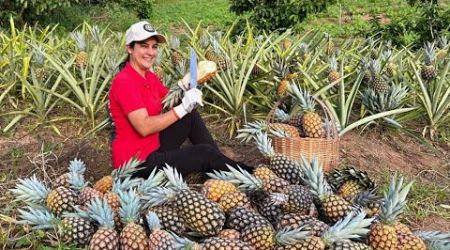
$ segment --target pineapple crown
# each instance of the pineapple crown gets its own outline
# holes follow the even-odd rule
[[[380,113],[382,112],[396,109],[402,106],[404,98],[408,95],[408,90],[407,86],[395,85],[391,85],[387,93],[378,92],[370,88],[366,89],[362,96],[362,102],[371,112],[376,113]]]
[[[427,249],[434,250],[443,250],[450,249],[450,233],[446,233],[438,231],[418,231],[420,232],[415,232],[415,235],[422,239],[427,246]]]
[[[187,60],[185,58],[181,58],[183,59],[179,60],[175,66],[175,69],[178,75],[179,74],[180,76],[184,76],[186,73],[187,69],[186,64],[187,66]]]
[[[133,157],[131,158],[117,169],[115,169],[112,173],[113,180],[114,179],[121,178],[124,178],[130,176],[137,171],[143,168],[143,167],[138,168],[138,167],[142,162],[137,157]]]
[[[354,212],[349,213],[346,217],[340,220],[327,230],[322,237],[323,241],[328,245],[334,242],[345,239],[358,239],[367,235],[369,231],[369,227],[375,218],[371,218],[365,219],[366,215],[365,211],[361,211],[355,216]]]
[[[165,176],[163,172],[158,170],[157,168],[154,168],[150,174],[148,178],[140,182],[137,188],[137,192],[142,195],[144,195],[149,192],[154,188],[160,186],[165,180]]]
[[[301,162],[300,167],[304,175],[304,180],[311,189],[311,192],[321,200],[322,200],[330,194],[332,194],[331,188],[326,180],[321,166],[317,157],[313,157],[311,161],[307,160],[302,154],[301,157]]]
[[[180,46],[180,42],[179,38],[175,36],[171,36],[169,40],[170,42],[170,47],[171,49],[175,49],[175,50],[179,48]]]
[[[413,181],[412,181],[405,185],[403,185],[403,177],[397,178],[399,177],[395,176],[391,178],[391,179],[388,191],[384,191],[384,199],[383,203],[381,207],[381,212],[379,218],[382,222],[388,224],[393,223],[399,215],[403,213],[403,209],[406,204],[406,199],[407,195],[413,184]]]
[[[22,201],[28,204],[33,205],[39,205],[44,204],[46,198],[50,190],[45,184],[38,180],[34,174],[32,177],[24,179],[19,179],[15,189],[9,190],[16,195],[16,201]]]
[[[263,184],[262,180],[261,180],[247,171],[243,169],[239,166],[237,166],[237,169],[227,164],[226,165],[229,170],[228,172],[224,171],[219,172],[215,172],[215,174],[208,173],[207,175],[212,178],[227,181],[232,183],[238,186],[239,190],[257,190],[262,188]]]
[[[310,228],[306,226],[302,226],[294,229],[288,228],[282,228],[284,229],[278,231],[275,236],[276,240],[277,243],[281,245],[291,245],[295,244],[300,241],[308,238],[312,236],[311,235]]]
[[[354,180],[358,181],[359,185],[360,185],[366,189],[372,189],[375,187],[375,183],[370,179],[366,171],[360,170],[355,167],[356,166],[351,165],[348,165],[343,168],[334,170],[331,175],[333,176],[332,186],[336,188],[340,187],[343,183],[350,180]]]
[[[117,179],[113,181],[112,186],[112,190],[110,191],[117,193],[120,191],[124,191],[129,190],[135,187],[140,185],[142,181],[142,179],[131,178],[129,175],[128,177],[127,177],[123,179]]]
[[[102,44],[103,36],[102,38],[103,34],[100,30],[100,28],[96,25],[94,25],[91,30],[91,34],[93,38],[94,41],[98,44]]]
[[[200,42],[199,40],[201,48],[206,49],[208,46],[210,42],[210,40],[207,34],[203,34],[200,38]]]
[[[316,103],[308,91],[304,90],[303,90],[300,88],[295,84],[291,84],[290,86],[291,94],[297,102],[299,102],[300,105],[305,111],[312,112],[316,109],[314,109]]]
[[[276,154],[272,145],[272,141],[268,136],[266,132],[262,133],[261,132],[257,132],[255,139],[256,145],[258,149],[261,153],[267,157],[271,157],[272,156]]]
[[[16,223],[21,224],[23,224],[32,225],[32,229],[38,230],[43,229],[54,229],[57,224],[56,221],[57,219],[50,211],[43,207],[39,206],[31,207],[32,206],[28,206],[24,208],[26,209],[18,209],[19,216],[21,220],[20,220]]]
[[[442,36],[438,38],[438,45],[440,49],[445,49],[449,43],[447,38],[444,36]]]
[[[425,64],[427,65],[431,65],[433,62],[435,55],[435,47],[434,42],[432,43],[428,42],[424,45],[425,53]]]
[[[85,37],[83,33],[79,31],[75,31],[71,33],[70,36],[75,42],[77,46],[81,51],[85,51],[86,49],[86,42]]]
[[[258,132],[259,133],[260,133],[267,128],[267,123],[264,121],[255,120],[257,121],[246,123],[243,128],[239,129],[238,128],[236,139],[240,139],[243,142],[248,142],[254,139]]]
[[[182,175],[175,169],[177,168],[172,167],[166,163],[164,168],[163,169],[163,170],[168,181],[167,185],[165,186],[170,187],[175,189],[178,191],[184,190],[189,188],[187,184],[183,179]]]
[[[85,173],[86,169],[86,165],[82,160],[75,158],[69,162],[69,172],[76,173],[83,175]]]
[[[71,187],[72,188],[78,191],[80,191],[89,185],[88,184],[85,180],[84,177],[84,176],[75,172],[69,172],[69,176],[68,181]]]
[[[141,208],[140,198],[139,197],[134,190],[130,190],[128,191],[119,191],[118,193],[120,201],[120,208],[119,213],[122,220],[126,224],[131,223],[135,223],[138,221],[139,217],[139,212]]]
[[[167,203],[175,200],[178,192],[175,190],[171,188],[163,187],[156,187],[146,194],[142,196],[142,200],[145,202],[143,206],[144,209],[146,209],[157,206],[166,204]]]
[[[221,53],[220,46],[218,41],[215,37],[211,37],[211,39],[210,43],[212,47],[213,52],[217,55],[220,55]]]
[[[172,236],[175,241],[174,247],[175,249],[192,250],[196,250],[201,249],[199,245],[199,244],[194,241],[189,240],[188,238],[182,237],[172,232],[170,232],[168,233]]]
[[[357,194],[353,199],[353,203],[360,206],[364,207],[370,204],[370,203],[377,202],[375,203],[381,202],[381,197],[379,196],[378,195],[376,191],[378,189],[373,189],[371,190],[366,190]]]
[[[276,107],[274,114],[274,115],[276,119],[277,120],[281,122],[285,122],[289,121],[290,117],[289,114],[287,114],[284,110],[277,108]]]
[[[387,61],[391,58],[392,54],[392,50],[389,48],[387,48],[387,49],[383,51],[383,57],[385,61]]]
[[[380,63],[378,59],[372,59],[369,66],[370,71],[372,75],[373,76],[378,75],[381,71],[381,67]]]
[[[153,230],[157,230],[161,229],[161,226],[160,221],[156,213],[151,211],[149,211],[146,216],[146,218],[148,225],[149,229],[153,231]]]
[[[33,51],[33,58],[36,63],[42,66],[45,62],[45,57],[43,52],[44,50],[42,46],[40,45],[38,45]]]
[[[330,69],[330,71],[337,71],[337,60],[335,56],[336,55],[332,55],[329,59]]]
[[[364,72],[369,69],[369,66],[365,58],[361,58],[359,61],[359,66],[361,70],[362,71]]]
[[[111,208],[106,199],[102,199],[98,197],[96,197],[93,199],[88,203],[86,212],[87,212],[90,218],[98,222],[100,226],[100,227],[112,229],[114,228],[114,216],[112,208]]]

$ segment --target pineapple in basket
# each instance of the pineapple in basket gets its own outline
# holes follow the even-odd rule
[[[336,222],[344,217],[355,209],[352,204],[344,199],[338,195],[334,194],[331,189],[325,178],[322,168],[319,163],[317,158],[315,157],[310,161],[306,160],[302,155],[302,161],[301,168],[305,176],[305,181],[310,188],[312,193],[319,199],[320,206],[322,213],[325,217],[325,218],[331,222]]]
[[[64,212],[71,212],[75,209],[73,208],[78,202],[78,198],[75,192],[68,188],[61,186],[51,190],[43,183],[37,179],[34,174],[32,177],[24,179],[19,179],[15,189],[10,190],[16,195],[16,200],[25,202],[25,204],[46,206],[49,210],[57,215],[61,215]]]
[[[388,191],[384,195],[384,199],[378,219],[371,227],[368,239],[369,245],[374,249],[384,250],[391,249],[404,249],[403,246],[408,245],[413,246],[407,249],[426,249],[426,248],[422,240],[416,236],[412,234],[408,227],[402,224],[398,221],[398,217],[403,213],[403,209],[406,204],[406,197],[413,183],[412,181],[404,185],[402,177],[398,178],[396,176],[391,179]]]
[[[69,178],[69,176],[73,173],[79,174],[80,175],[84,175],[85,171],[86,171],[86,167],[85,163],[81,160],[80,160],[76,158],[70,161],[68,169],[69,171],[57,177],[52,183],[52,187],[55,188],[61,186],[68,188],[70,187]]]
[[[144,250],[148,249],[148,241],[147,237],[146,232],[143,226],[139,224],[141,206],[139,196],[132,190],[126,192],[119,192],[121,208],[120,209],[120,214],[122,221],[125,225],[122,230],[120,234],[120,248],[126,250]]]
[[[296,85],[292,83],[291,88],[291,93],[295,99],[300,105],[304,112],[302,117],[301,125],[302,123],[302,129],[304,133],[307,137],[314,138],[321,138],[324,134],[324,129],[321,117],[315,110],[315,102],[311,95],[306,91],[304,91]]]
[[[89,217],[96,221],[99,225],[97,230],[92,237],[90,241],[88,249],[93,250],[119,250],[119,235],[114,226],[114,217],[113,212],[111,208],[105,199],[96,198],[87,205],[87,213]]]
[[[18,209],[20,219],[17,223],[22,224],[31,225],[33,229],[56,230],[62,236],[62,240],[67,244],[73,244],[77,246],[84,246],[88,244],[94,232],[94,228],[89,219],[84,218],[76,214],[72,214],[62,219],[56,218],[51,212],[44,208],[40,208],[35,206],[33,207],[28,206],[26,209]]]

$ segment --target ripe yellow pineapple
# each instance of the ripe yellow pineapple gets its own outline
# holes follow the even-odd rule
[[[216,202],[220,200],[223,195],[231,192],[235,192],[239,190],[230,182],[222,180],[208,179],[203,185],[203,192],[206,197],[211,200]]]
[[[139,170],[138,166],[143,163],[136,158],[134,157],[132,158],[117,169],[113,170],[111,175],[105,176],[100,179],[94,184],[93,188],[99,191],[104,194],[112,189],[113,185],[113,182],[120,178],[125,178],[132,175],[134,173]]]
[[[299,103],[304,112],[302,118],[302,128],[304,133],[307,137],[316,138],[321,138],[324,134],[324,129],[320,115],[315,111],[315,102],[311,95],[306,91],[304,91],[296,85],[292,83],[291,87],[292,93],[297,102]]]
[[[278,177],[267,165],[261,164],[262,165],[258,165],[253,171],[253,175],[265,182],[269,181],[271,179]]]
[[[281,79],[277,86],[277,95],[280,96],[284,96],[288,93],[289,87],[289,80],[285,79],[287,78],[282,78],[284,79]]]
[[[291,138],[296,138],[300,137],[300,135],[298,129],[295,127],[287,124],[281,123],[269,123],[268,125],[271,130],[280,131],[284,131],[290,139]]]
[[[396,249],[399,243],[395,226],[398,216],[402,214],[406,201],[406,197],[413,183],[412,181],[403,186],[403,178],[399,178],[398,180],[396,176],[391,179],[388,191],[384,194],[384,202],[381,207],[381,211],[379,215],[379,220],[371,226],[368,241],[369,244],[372,248],[382,250],[388,250]]]
[[[304,178],[306,183],[310,188],[310,190],[315,196],[319,198],[321,207],[320,209],[325,217],[331,222],[336,222],[341,219],[354,210],[352,204],[345,200],[341,197],[333,193],[331,189],[324,176],[323,170],[319,163],[317,158],[315,157],[310,161],[306,160],[302,155],[302,163],[300,166],[305,176]]]
[[[120,210],[120,214],[122,221],[125,225],[122,230],[120,234],[120,248],[126,250],[148,250],[148,241],[147,237],[146,232],[143,226],[139,224],[140,212],[141,205],[140,200],[138,196],[133,189],[126,192],[119,192],[121,206]]]
[[[220,238],[225,239],[239,240],[240,238],[240,232],[236,230],[232,229],[222,229],[217,236]]]
[[[238,191],[234,192],[231,192],[223,194],[218,202],[221,207],[225,213],[228,213],[233,209],[237,207],[251,207],[251,203],[249,199],[245,193],[243,192]]]
[[[87,212],[89,216],[99,224],[98,230],[94,234],[91,239],[89,245],[89,250],[102,250],[106,249],[111,250],[119,250],[119,235],[114,227],[114,223],[113,212],[107,202],[103,199],[96,198],[87,205]]]
[[[61,215],[64,212],[70,212],[74,211],[74,207],[78,202],[78,198],[75,192],[72,190],[61,186],[51,190],[43,183],[37,179],[34,174],[32,177],[24,179],[19,179],[16,185],[16,188],[11,190],[16,196],[16,200],[22,201],[28,204],[31,204],[45,206],[50,209],[49,210],[57,215]]]

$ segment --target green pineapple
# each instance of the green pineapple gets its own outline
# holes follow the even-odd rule
[[[435,48],[434,43],[430,43],[428,41],[424,47],[425,53],[425,62],[421,69],[421,76],[424,81],[430,81],[436,78],[437,74],[437,73],[436,69],[434,65],[435,53]]]
[[[62,240],[67,244],[71,244],[82,247],[88,244],[94,232],[94,227],[88,219],[80,217],[75,214],[66,217],[61,220],[55,217],[51,212],[44,208],[34,207],[27,206],[26,209],[18,209],[20,219],[19,224],[23,224],[32,225],[32,229],[39,230],[41,229],[48,230],[52,229],[57,231],[62,236]]]

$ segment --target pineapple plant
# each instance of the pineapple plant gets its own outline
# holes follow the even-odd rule
[[[369,72],[369,65],[365,59],[363,57],[359,62],[360,74],[363,74],[362,81],[362,83],[366,86],[370,86],[372,82],[370,70]]]
[[[36,67],[34,68],[32,68],[32,72],[34,72],[38,81],[40,82],[44,82],[47,80],[48,76],[47,69],[46,71],[45,64],[45,57],[43,53],[43,49],[42,46],[38,46],[37,48],[33,50],[33,58],[36,63]]]
[[[436,69],[434,65],[435,55],[435,48],[434,43],[427,42],[424,47],[425,55],[425,62],[423,66],[421,68],[421,76],[424,81],[430,81],[436,78],[437,74],[437,73]]]
[[[93,235],[90,241],[89,246],[89,250],[119,250],[120,245],[119,242],[119,235],[114,226],[114,217],[113,212],[111,208],[105,199],[101,199],[97,197],[88,204],[86,211],[90,218],[98,223],[99,226],[97,230]]]
[[[332,55],[329,60],[330,68],[328,73],[327,78],[329,82],[329,83],[333,83],[339,80],[340,76],[339,72],[337,70],[337,61],[335,56],[333,55]]]
[[[438,39],[438,43],[439,49],[436,54],[436,59],[438,59],[438,61],[442,61],[447,57],[448,53],[448,45],[449,43],[446,37],[444,36],[443,36]]]
[[[221,50],[220,47],[219,43],[216,38],[212,37],[210,43],[211,47],[210,49],[206,51],[205,56],[206,59],[210,61],[215,62],[221,70],[225,71],[228,67],[228,63]]]
[[[136,158],[134,157],[132,158],[117,169],[113,170],[111,175],[105,176],[100,179],[95,183],[94,182],[93,188],[99,191],[104,194],[112,189],[113,183],[116,180],[122,178],[122,179],[132,175],[133,174],[141,168],[137,168],[142,162]]]
[[[380,74],[381,70],[381,66],[379,60],[372,60],[369,66],[370,70],[371,80],[371,88],[377,93],[385,93],[389,90],[389,86],[386,82],[382,75]]]
[[[403,179],[401,176],[398,180],[396,176],[391,179],[388,191],[384,195],[384,199],[378,219],[371,227],[368,239],[368,242],[371,247],[375,249],[385,250],[390,249],[396,249],[399,244],[399,240],[397,236],[397,232],[395,225],[398,221],[398,216],[402,214],[404,206],[406,205],[406,197],[413,183],[412,181],[405,185],[403,185]]]
[[[55,188],[61,186],[68,188],[70,187],[69,178],[72,174],[73,173],[79,174],[80,175],[84,175],[84,174],[86,170],[86,166],[84,162],[76,158],[69,162],[69,166],[68,169],[69,171],[57,177],[52,183],[52,187]]]
[[[180,48],[180,40],[175,36],[171,36],[169,40],[170,42],[171,60],[173,67],[177,67],[175,66],[179,65],[180,61],[182,61],[184,57],[179,50]]]
[[[24,179],[19,179],[15,189],[10,190],[16,195],[16,200],[21,201],[27,204],[36,205],[41,205],[46,206],[49,210],[57,215],[60,215],[64,212],[71,212],[75,209],[73,207],[77,204],[78,200],[76,193],[72,190],[61,186],[51,190],[34,175],[32,177]]]
[[[163,170],[168,180],[168,187],[173,189],[173,193],[168,192],[156,194],[156,196],[161,195],[161,202],[169,200],[173,201],[178,211],[180,216],[188,227],[197,232],[203,236],[207,236],[216,235],[222,228],[225,222],[225,214],[218,204],[208,199],[204,196],[196,191],[190,190],[180,174],[173,168],[166,164],[166,166]]]
[[[149,236],[148,244],[149,248],[147,249],[158,250],[175,250],[175,243],[176,243],[174,239],[170,233],[164,230],[163,230],[158,217],[156,213],[152,212],[148,212],[146,215],[146,219],[148,224],[148,226],[151,232]]]
[[[322,169],[319,163],[317,158],[315,157],[310,161],[306,160],[302,155],[302,161],[301,168],[305,176],[305,180],[306,184],[310,187],[310,191],[314,194],[313,195],[319,199],[320,207],[321,210],[326,219],[327,219],[331,222],[336,222],[341,219],[354,210],[352,204],[341,197],[333,193],[330,186],[326,180]]]
[[[254,138],[258,149],[263,155],[269,159],[269,169],[273,171],[276,175],[292,184],[297,184],[302,183],[302,173],[299,167],[298,163],[281,154],[276,154],[272,146],[272,140],[268,137],[266,133],[258,132]]]
[[[34,230],[42,229],[47,230],[52,229],[57,231],[62,237],[63,242],[67,244],[72,244],[78,246],[84,246],[88,244],[94,232],[94,227],[88,219],[73,214],[62,219],[57,218],[47,209],[34,206],[29,206],[24,209],[18,209],[20,219],[17,223],[22,224],[31,225]]]
[[[88,54],[86,51],[86,41],[84,35],[84,34],[79,31],[74,31],[76,32],[71,33],[71,37],[75,42],[79,50],[79,51],[76,55],[75,59],[76,65],[80,68],[85,68],[88,62],[89,58]]]
[[[328,178],[329,183],[336,192],[340,196],[348,201],[350,201],[357,195],[361,192],[368,190],[372,190],[376,188],[376,184],[370,179],[366,171],[359,170],[355,167],[351,165],[348,165],[341,169],[336,169],[329,173]]]
[[[337,49],[333,41],[332,42],[332,37],[328,33],[324,33],[324,36],[326,40],[326,54],[329,56],[334,55],[336,53]]]
[[[321,138],[324,134],[324,129],[320,115],[315,111],[315,102],[311,95],[306,91],[304,91],[296,85],[292,83],[291,88],[292,92],[291,93],[295,99],[300,105],[304,112],[302,117],[301,126],[304,133],[307,137],[314,138]]]
[[[120,249],[127,250],[143,250],[148,249],[148,241],[147,237],[146,232],[143,226],[139,224],[139,220],[141,205],[140,200],[137,194],[132,189],[127,192],[119,192],[120,202],[121,206],[119,211],[124,226],[120,234]]]

